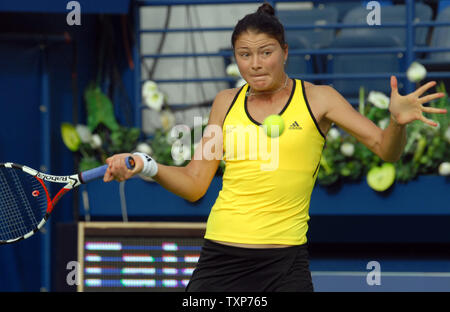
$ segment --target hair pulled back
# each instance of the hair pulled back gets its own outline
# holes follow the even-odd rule
[[[279,43],[281,47],[285,47],[285,33],[283,25],[279,21],[275,14],[275,10],[269,3],[265,2],[259,7],[255,13],[248,14],[237,23],[232,34],[231,41],[233,49],[238,38],[243,32],[250,31],[258,33],[263,33],[268,35],[276,39]]]

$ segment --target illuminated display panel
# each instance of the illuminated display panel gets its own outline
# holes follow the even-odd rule
[[[83,223],[79,225],[79,258],[81,273],[80,284],[77,290],[86,292],[95,291],[184,291],[187,284],[198,260],[203,242],[205,224],[201,223],[139,223]]]

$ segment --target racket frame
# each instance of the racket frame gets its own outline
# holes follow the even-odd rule
[[[34,229],[20,237],[7,240],[0,240],[0,245],[12,243],[28,238],[41,229],[48,220],[53,209],[57,203],[62,197],[66,193],[82,184],[85,184],[103,177],[109,165],[104,165],[99,167],[84,171],[77,174],[62,176],[57,176],[43,173],[27,166],[9,162],[4,163],[0,163],[0,167],[4,167],[13,169],[20,170],[34,177],[39,181],[46,193],[47,203],[47,209],[45,215],[39,223]],[[46,186],[44,181],[55,183],[65,184],[52,199]],[[133,170],[135,166],[135,162],[133,156],[128,156],[125,160],[125,164],[129,170]]]
[[[82,173],[72,175],[64,176],[57,176],[43,173],[27,166],[9,162],[4,163],[0,163],[0,167],[2,166],[13,169],[20,170],[36,178],[41,184],[46,193],[47,201],[47,208],[46,212],[44,216],[39,223],[34,229],[27,233],[22,236],[4,241],[0,241],[0,245],[5,244],[13,243],[30,237],[42,228],[48,220],[52,211],[54,207],[61,198],[65,194],[74,188],[84,183],[82,177]],[[53,199],[51,198],[47,187],[43,181],[55,183],[65,184],[54,197]]]

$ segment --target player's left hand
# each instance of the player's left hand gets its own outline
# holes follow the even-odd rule
[[[398,93],[398,86],[396,76],[391,76],[391,93],[389,110],[392,118],[398,125],[405,125],[414,121],[419,120],[431,126],[437,127],[439,125],[435,122],[425,117],[422,113],[443,114],[447,113],[447,109],[442,109],[424,106],[424,104],[431,101],[446,96],[442,92],[430,94],[422,97],[425,92],[436,85],[435,81],[429,82],[422,86],[412,93],[403,96]]]

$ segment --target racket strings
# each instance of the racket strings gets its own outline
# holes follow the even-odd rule
[[[12,174],[14,177],[14,183],[19,196],[22,204],[25,209],[26,214],[27,213],[29,220],[32,221],[33,226],[38,224],[35,217],[31,207],[30,201],[28,199],[25,195],[25,193],[18,176],[17,175],[17,170],[13,170]],[[32,178],[30,177],[30,179],[34,179]]]
[[[20,211],[17,202],[9,184],[3,172],[4,171],[0,171],[0,182],[2,186],[1,188],[0,199],[1,210],[0,211],[0,239],[3,240],[9,239],[14,236],[20,236],[21,232],[21,229],[25,227],[25,225],[20,215]]]
[[[44,215],[47,207],[45,191],[38,181],[32,176],[16,169],[12,169],[0,168],[0,241],[5,241],[21,237],[35,229]]]

